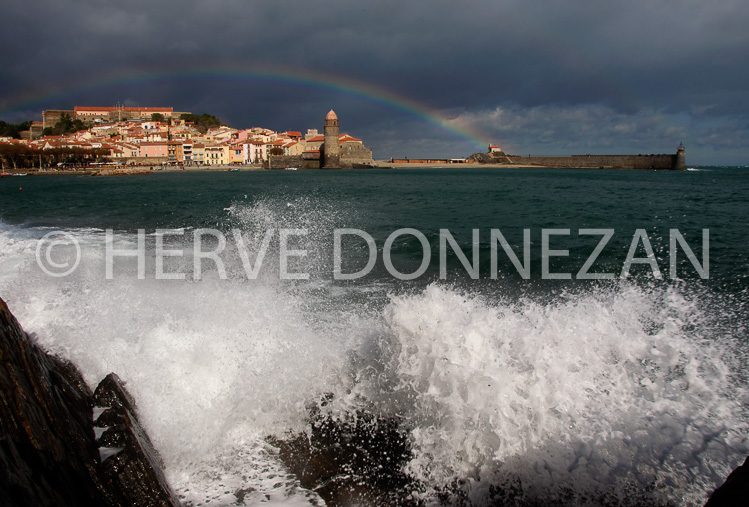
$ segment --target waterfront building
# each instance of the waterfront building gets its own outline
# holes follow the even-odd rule
[[[139,156],[143,158],[168,158],[168,147],[166,142],[141,142],[139,145]]]
[[[195,164],[200,165],[204,165],[204,157],[205,145],[202,143],[194,143],[192,146],[192,159]]]
[[[183,146],[182,141],[167,141],[168,153],[168,158],[169,162],[179,163],[183,163],[184,161]]]
[[[243,142],[235,142],[230,145],[229,154],[229,163],[234,164],[241,164],[245,163],[245,155],[246,151]]]
[[[204,164],[213,166],[218,165],[228,165],[229,161],[229,146],[226,144],[219,144],[215,145],[207,145],[204,150]]]
[[[250,156],[251,163],[257,164],[262,162],[267,159],[267,146],[264,141],[254,140],[250,142],[249,148],[251,151],[251,158]]]

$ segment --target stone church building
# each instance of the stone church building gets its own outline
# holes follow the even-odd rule
[[[323,143],[320,147],[319,167],[327,169],[330,168],[346,168],[367,167],[373,165],[372,150],[365,147],[361,139],[355,138],[347,134],[340,135],[339,121],[335,112],[331,109],[326,115],[324,125]]]

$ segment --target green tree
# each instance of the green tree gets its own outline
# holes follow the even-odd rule
[[[109,161],[109,151],[105,149],[91,149],[68,147],[53,148],[48,150],[31,148],[21,144],[0,144],[0,164],[4,168],[12,167],[16,170],[27,168],[38,167],[40,164],[47,167],[53,167],[60,163],[70,167],[87,165],[93,162],[104,162]]]
[[[224,123],[218,118],[212,115],[206,114],[198,115],[189,113],[191,114],[181,114],[180,119],[193,123],[197,130],[202,133],[206,133],[208,129],[220,127]]]
[[[28,121],[17,124],[9,124],[3,121],[0,121],[0,137],[9,137],[17,139],[20,139],[20,133],[30,129],[32,122]]]
[[[163,122],[165,119],[164,115],[160,113],[152,113],[151,118],[152,121],[161,122]]]
[[[64,135],[77,132],[85,129],[88,127],[79,119],[73,120],[67,113],[63,113],[61,116],[59,121],[52,127],[44,128],[43,135]]]
[[[34,159],[38,151],[21,144],[4,144],[0,146],[0,157],[3,167],[8,167],[12,166],[15,169],[31,167],[33,163]]]

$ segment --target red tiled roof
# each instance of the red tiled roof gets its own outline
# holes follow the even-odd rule
[[[344,134],[339,136],[339,143],[350,142],[361,142],[361,139],[354,138],[354,137],[347,134]]]

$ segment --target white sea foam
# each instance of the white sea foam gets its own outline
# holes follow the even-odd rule
[[[410,428],[415,455],[407,468],[410,474],[436,486],[470,477],[472,498],[486,498],[489,484],[521,484],[527,498],[555,502],[577,490],[581,500],[616,491],[654,489],[653,499],[680,499],[688,504],[704,504],[705,496],[745,455],[746,414],[744,386],[738,385],[730,364],[736,360],[736,344],[729,336],[717,341],[698,302],[687,300],[678,290],[647,290],[634,286],[598,291],[544,305],[525,300],[514,304],[490,302],[432,285],[422,295],[395,298],[385,311],[389,336],[383,340],[394,388],[387,396],[401,401],[391,406]],[[362,397],[377,398],[377,386],[369,393],[365,385],[360,387]]]
[[[336,396],[327,409],[341,416],[361,408],[402,420],[415,451],[406,471],[434,489],[464,478],[469,496],[478,503],[490,498],[489,485],[518,484],[526,498],[555,498],[571,488],[584,499],[601,491],[651,490],[653,497],[697,505],[745,455],[746,415],[744,386],[734,378],[745,362],[731,329],[719,332],[711,316],[725,310],[687,296],[680,290],[621,285],[542,303],[534,300],[494,301],[434,284],[419,294],[392,296],[387,306],[367,305],[368,291],[356,287],[361,306],[340,303],[352,292],[340,287],[331,289],[319,280],[306,285],[281,283],[274,277],[256,280],[207,276],[201,281],[137,280],[134,266],[122,268],[112,281],[103,278],[103,232],[74,231],[84,251],[80,269],[67,278],[49,278],[37,268],[33,252],[44,231],[4,227],[0,232],[0,293],[27,330],[35,333],[42,346],[74,361],[92,386],[111,370],[118,373],[135,396],[145,427],[165,459],[170,482],[188,504],[223,505],[260,502],[321,503],[315,494],[304,491],[280,464],[264,437],[306,430],[308,406],[327,392]],[[122,236],[122,244],[135,242],[134,236]]]
[[[322,327],[309,319],[303,309],[310,303],[270,283],[224,281],[208,277],[199,282],[181,281],[138,280],[134,269],[117,271],[114,280],[103,279],[103,233],[78,235],[84,258],[75,274],[64,278],[52,278],[39,271],[34,255],[38,234],[23,237],[6,230],[0,236],[0,293],[27,330],[35,333],[42,346],[73,361],[82,371],[88,383],[93,386],[110,371],[117,372],[135,397],[145,426],[168,465],[168,474],[178,492],[198,503],[209,497],[222,504],[218,483],[229,480],[234,483],[255,474],[264,480],[248,486],[262,493],[269,485],[263,481],[286,475],[279,463],[269,459],[261,464],[234,459],[231,471],[212,468],[241,450],[243,456],[258,455],[265,448],[264,437],[305,429],[308,402],[335,390],[356,333],[351,321],[334,333],[335,325]],[[293,482],[283,481],[281,485],[266,492],[273,498],[293,493]]]

